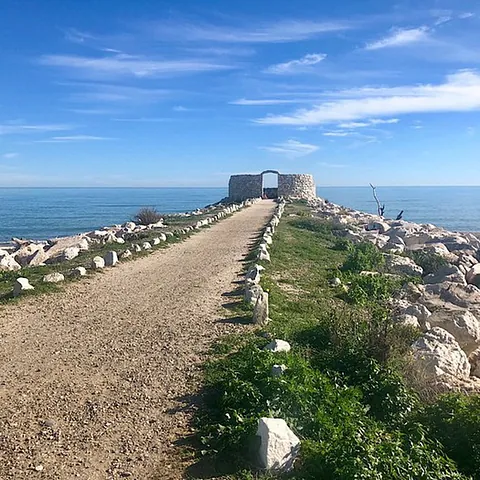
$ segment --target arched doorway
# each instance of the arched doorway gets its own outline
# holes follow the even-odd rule
[[[262,179],[262,198],[271,199],[278,199],[278,178],[279,172],[274,170],[266,170],[261,173]]]

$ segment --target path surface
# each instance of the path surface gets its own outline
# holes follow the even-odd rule
[[[193,394],[198,386],[199,365],[212,341],[220,335],[242,327],[217,321],[223,316],[221,305],[229,300],[221,295],[233,290],[249,246],[273,212],[274,202],[262,201],[195,235],[184,242],[70,285],[62,293],[29,298],[17,305],[10,305],[0,310],[0,479],[27,479],[34,478],[63,480],[82,479],[86,480],[127,478],[140,480],[181,479],[183,468],[173,443],[187,433],[190,416],[180,398]]]

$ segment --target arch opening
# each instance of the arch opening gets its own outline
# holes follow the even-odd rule
[[[271,170],[267,170],[261,173],[262,179],[262,198],[267,199],[278,199],[278,178],[279,172]]]

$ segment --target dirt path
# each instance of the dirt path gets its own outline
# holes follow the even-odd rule
[[[214,338],[242,327],[217,322],[222,316],[221,305],[227,301],[221,294],[233,290],[249,245],[273,211],[273,201],[262,201],[195,235],[185,242],[98,274],[87,280],[69,285],[63,293],[26,299],[18,305],[11,305],[0,309],[0,479],[42,479],[69,480],[77,478],[87,480],[128,478],[141,480],[182,478],[183,469],[172,444],[187,432],[190,415],[182,407],[180,398],[193,394],[197,385],[199,364]]]

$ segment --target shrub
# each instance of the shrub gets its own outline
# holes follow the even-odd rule
[[[381,269],[385,262],[384,257],[377,247],[370,243],[360,243],[356,245],[352,244],[350,248],[346,259],[341,269],[346,272],[359,273],[362,271],[377,271]]]
[[[409,251],[408,256],[418,265],[423,268],[424,275],[433,274],[448,264],[448,263],[444,258],[437,254],[431,251],[425,250],[416,250],[414,251]]]
[[[345,277],[351,283],[345,295],[347,300],[351,303],[366,306],[371,303],[385,303],[393,294],[396,290],[401,289],[402,281],[393,277],[388,277],[384,275],[360,275],[356,274]]]
[[[133,221],[139,224],[143,225],[147,225],[159,222],[164,217],[154,208],[144,207],[137,212],[133,219]]]
[[[418,419],[432,436],[442,444],[446,453],[456,462],[460,471],[473,476],[476,480],[480,479],[480,395],[448,394],[440,397],[434,404],[426,406],[418,415]]]

